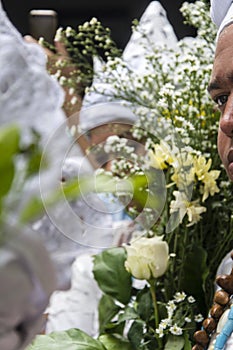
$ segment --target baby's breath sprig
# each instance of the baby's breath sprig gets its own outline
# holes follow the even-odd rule
[[[94,18],[90,19],[92,20],[86,22],[75,29],[69,26],[65,28],[58,28],[55,37],[55,42],[58,42],[62,44],[67,54],[57,52],[55,46],[48,43],[42,38],[40,44],[56,53],[54,54],[49,66],[50,73],[55,74],[62,86],[74,89],[77,94],[83,96],[86,87],[90,86],[92,82],[94,69],[93,68],[93,58],[98,57],[103,60],[106,61],[111,58],[117,57],[121,55],[121,51],[117,46],[111,36],[111,31],[108,27],[104,27],[101,22]]]
[[[198,36],[200,37],[204,37],[206,41],[212,45],[215,43],[216,31],[216,27],[211,18],[209,14],[209,2],[206,0],[202,0],[200,1],[196,1],[193,5],[192,3],[184,2],[180,10],[185,19],[184,18],[184,23],[192,26],[197,29]]]

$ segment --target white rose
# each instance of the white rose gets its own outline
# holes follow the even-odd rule
[[[132,274],[135,278],[148,280],[152,278],[156,278],[163,275],[167,269],[169,257],[169,251],[167,242],[163,241],[161,237],[156,236],[152,238],[148,238],[142,237],[136,240],[129,245],[125,246],[127,253],[127,259],[125,263],[125,267],[128,272]]]

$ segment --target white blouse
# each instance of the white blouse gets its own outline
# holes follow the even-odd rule
[[[222,1],[216,0],[211,0],[211,7],[210,14],[211,12],[211,17],[213,21],[217,26],[218,27],[220,27],[220,25],[227,13],[229,8],[232,3],[232,0],[220,0]]]

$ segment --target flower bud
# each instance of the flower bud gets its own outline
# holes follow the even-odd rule
[[[156,278],[163,275],[167,268],[169,257],[168,246],[167,242],[163,241],[162,237],[156,236],[152,238],[148,238],[142,237],[136,240],[129,245],[125,246],[127,253],[127,259],[125,263],[125,267],[128,272],[132,274],[135,278],[148,280],[152,278]]]

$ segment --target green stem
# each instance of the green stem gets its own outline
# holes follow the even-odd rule
[[[155,329],[157,329],[159,325],[159,315],[157,302],[156,291],[156,280],[154,279],[152,279],[148,281],[148,282],[150,286],[150,290],[152,298],[153,305],[154,309],[155,327]],[[159,338],[157,338],[158,344],[158,349],[163,349],[162,340]]]

